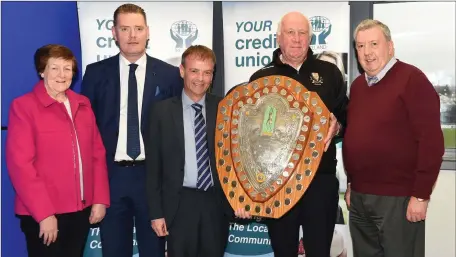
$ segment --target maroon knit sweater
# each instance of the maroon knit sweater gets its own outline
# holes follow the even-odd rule
[[[343,144],[343,152],[344,164],[353,190],[361,193],[390,196],[414,196],[418,198],[428,199],[439,172],[444,152],[443,134],[440,125],[440,103],[438,95],[427,77],[417,67],[398,61],[377,84],[368,87],[364,74],[357,77],[351,86],[350,99],[347,111],[347,124]]]

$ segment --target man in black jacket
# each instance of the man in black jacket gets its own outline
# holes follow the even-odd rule
[[[262,77],[273,75],[287,76],[298,81],[309,90],[317,93],[331,113],[329,130],[325,142],[325,152],[322,157],[318,170],[311,184],[304,195],[299,201],[289,212],[279,219],[270,219],[265,221],[267,225],[272,246],[275,256],[286,257],[296,257],[298,250],[299,238],[299,226],[303,227],[303,241],[307,257],[330,257],[330,249],[336,221],[338,208],[338,195],[339,183],[336,177],[336,150],[335,143],[331,140],[335,136],[340,136],[344,126],[346,117],[346,107],[348,100],[346,93],[347,88],[341,73],[337,66],[331,63],[319,60],[314,57],[309,45],[312,34],[310,22],[305,16],[298,12],[291,12],[282,17],[277,30],[277,37],[279,48],[274,51],[272,62],[253,74],[250,78],[250,82]],[[247,217],[251,215],[245,213],[237,214],[242,217]]]
[[[168,254],[173,257],[222,257],[227,243],[229,231],[229,221],[233,212],[223,193],[216,168],[215,153],[215,134],[217,107],[221,99],[220,97],[207,93],[212,81],[216,59],[213,51],[205,46],[193,45],[183,53],[179,72],[184,80],[184,88],[181,95],[157,103],[153,105],[149,114],[149,128],[146,134],[145,144],[146,148],[147,191],[149,210],[152,222],[152,227],[159,237],[167,237]]]

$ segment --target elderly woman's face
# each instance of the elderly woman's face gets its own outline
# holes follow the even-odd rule
[[[65,60],[61,58],[49,58],[48,62],[42,75],[47,90],[53,97],[57,94],[65,92],[70,86],[72,82],[73,72],[73,62],[70,60]]]

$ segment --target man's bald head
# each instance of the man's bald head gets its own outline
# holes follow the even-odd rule
[[[277,37],[277,41],[281,51],[282,55],[282,61],[296,68],[302,64],[307,57],[308,50],[310,41],[312,36],[312,31],[310,23],[307,17],[299,12],[291,12],[284,15],[280,21],[278,25]]]
[[[312,29],[311,24],[306,16],[299,12],[295,11],[291,12],[290,12],[284,15],[280,20],[277,27],[277,35],[278,37],[281,33],[281,30],[283,26],[284,22],[286,24],[289,22],[301,22],[309,27],[309,38],[313,37],[312,36]]]

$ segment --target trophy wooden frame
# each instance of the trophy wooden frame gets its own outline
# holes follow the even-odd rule
[[[248,84],[236,87],[218,105],[215,144],[216,162],[217,170],[224,193],[233,209],[243,208],[254,216],[274,218],[279,218],[291,209],[305,193],[316,173],[324,150],[324,142],[330,125],[330,113],[318,94],[307,90],[304,85],[291,78],[284,76],[266,76],[258,79]],[[318,74],[312,74],[313,78],[318,81]]]

